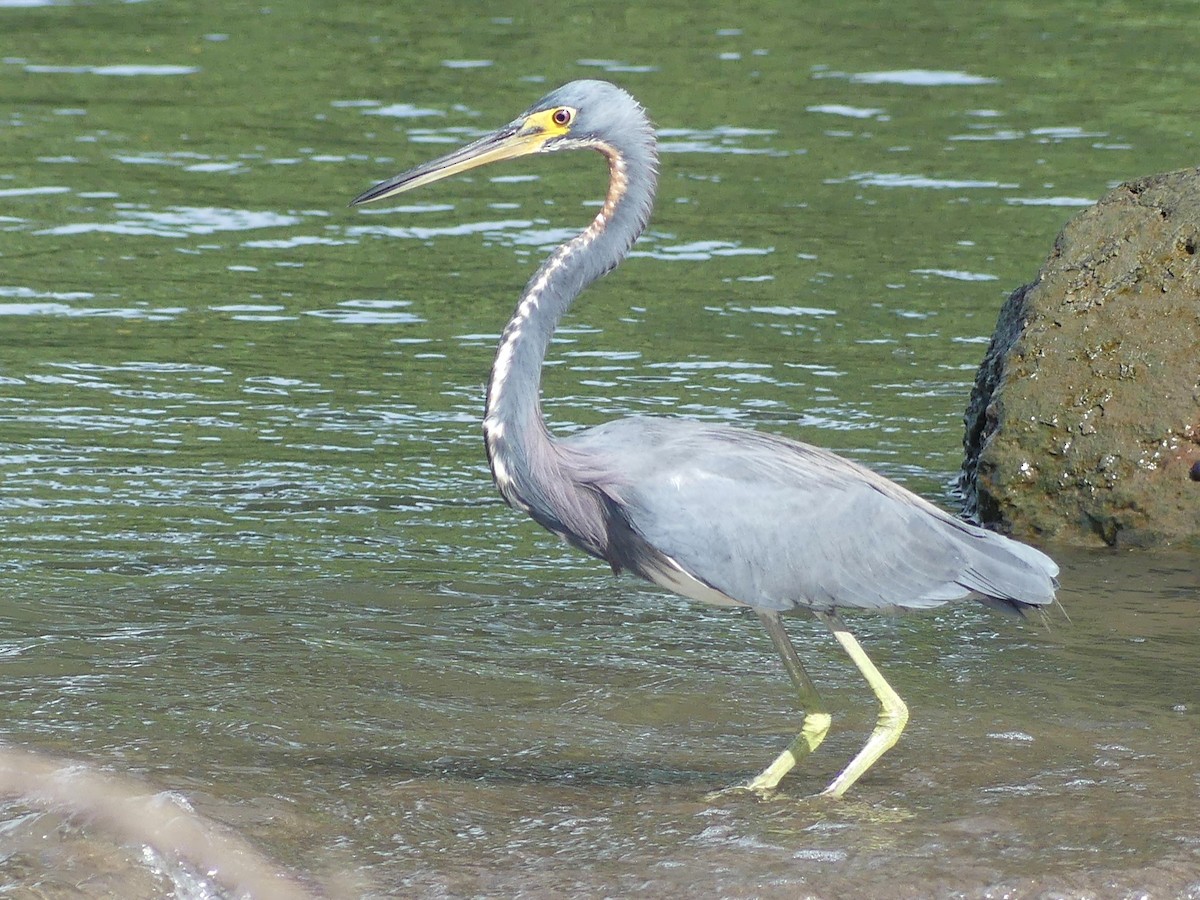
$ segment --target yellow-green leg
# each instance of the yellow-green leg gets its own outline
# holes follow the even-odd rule
[[[804,717],[801,731],[786,749],[760,774],[745,785],[746,789],[765,794],[774,789],[782,778],[795,766],[798,760],[815,750],[825,737],[831,724],[831,718],[788,637],[778,612],[756,610],[784,664],[786,670],[797,690]]]
[[[840,797],[888,750],[898,741],[908,719],[908,707],[894,691],[871,661],[861,646],[836,614],[817,613],[817,617],[828,627],[870,685],[880,703],[880,711],[875,729],[862,749],[822,793],[829,796]]]

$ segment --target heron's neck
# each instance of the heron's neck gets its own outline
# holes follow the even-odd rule
[[[540,407],[540,386],[543,363],[555,329],[563,313],[585,287],[617,265],[644,228],[653,202],[656,175],[653,142],[649,141],[632,152],[605,145],[598,147],[610,161],[610,185],[604,205],[586,230],[557,248],[545,261],[527,285],[514,314],[502,334],[489,382],[484,422],[485,441],[495,481],[506,500],[526,508],[537,503],[529,494],[539,489],[539,464],[552,458],[551,441]]]

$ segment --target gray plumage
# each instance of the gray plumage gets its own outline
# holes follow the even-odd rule
[[[837,617],[839,610],[924,609],[967,598],[1016,612],[1053,603],[1058,567],[1042,552],[958,520],[900,486],[828,451],[784,437],[676,418],[630,417],[556,440],[545,427],[539,397],[542,365],[558,320],[581,291],[620,262],[647,223],[655,193],[657,161],[653,129],[642,109],[625,91],[602,81],[576,81],[552,92],[504,128],[446,156],[382,183],[356,199],[355,204],[386,197],[489,162],[533,153],[585,148],[600,151],[610,163],[610,186],[604,205],[588,228],[555,250],[530,280],[500,342],[489,385],[483,427],[492,474],[503,499],[574,545],[611,565],[703,602],[752,607],[764,622],[809,715],[797,740],[748,787],[770,791],[795,760],[821,742],[830,719],[778,619],[780,613],[807,609],[829,626],[878,694],[884,711],[870,741],[825,792],[839,796],[896,740],[908,712]]]
[[[1017,608],[1052,602],[1055,590],[1042,553],[958,520],[877,474],[819,448],[772,435],[679,419],[636,417],[592,428],[562,442],[584,468],[596,471],[591,489],[608,501],[600,506],[621,518],[646,546],[623,558],[621,545],[610,542],[599,555],[648,579],[655,552],[674,560],[692,576],[742,604],[773,610],[916,609],[932,607],[973,595]]]

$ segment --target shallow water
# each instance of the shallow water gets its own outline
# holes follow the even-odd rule
[[[482,20],[470,3],[419,14],[385,3],[356,5],[0,2],[0,317],[0,688],[3,743],[36,755],[0,756],[0,884],[10,896],[230,896],[277,868],[281,896],[921,896],[1200,895],[1200,769],[1195,759],[1200,561],[1194,556],[1061,552],[1064,617],[1026,624],[972,609],[850,623],[914,712],[905,737],[840,804],[810,799],[859,747],[875,715],[868,690],[814,622],[789,623],[835,713],[834,732],[770,802],[708,792],[752,775],[788,741],[798,722],[786,679],[754,617],[702,608],[607,574],[499,504],[489,483],[477,425],[494,344],[522,283],[543,253],[589,219],[605,174],[599,161],[567,155],[493,169],[360,213],[344,202],[374,182],[506,121],[551,86],[574,77],[611,77],[637,93],[662,129],[659,211],[632,258],[565,321],[546,375],[547,415],[563,431],[633,412],[680,413],[788,433],[843,451],[951,508],[966,395],[1005,292],[1033,277],[1064,220],[1122,180],[1195,163],[1189,87],[1198,68],[1194,19],[1138,5],[1036,4],[750,5],[637,12],[567,5],[558,22],[522,3]],[[174,844],[158,815],[191,824]]]

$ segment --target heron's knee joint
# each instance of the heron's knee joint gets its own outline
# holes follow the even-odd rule
[[[877,722],[879,727],[891,731],[898,731],[903,729],[909,718],[909,711],[907,706],[898,696],[893,703],[882,704]]]
[[[802,728],[802,732],[823,736],[827,733],[831,725],[832,719],[831,715],[826,712],[815,712],[806,714]]]

